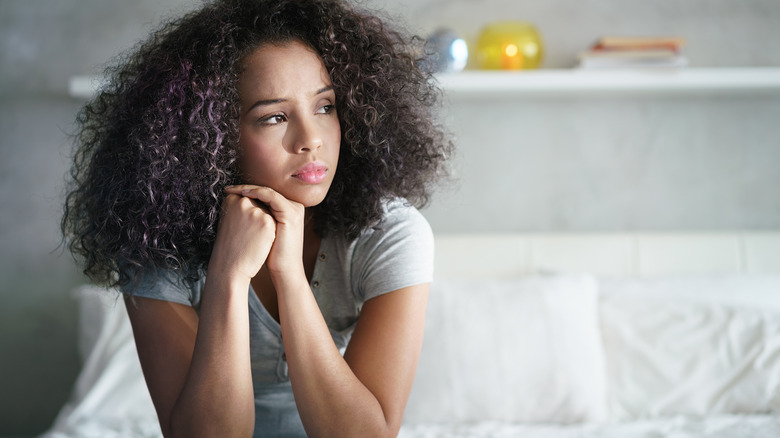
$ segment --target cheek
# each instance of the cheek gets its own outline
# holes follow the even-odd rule
[[[239,155],[237,161],[237,166],[240,173],[245,179],[250,178],[254,180],[268,174],[269,171],[267,163],[275,161],[269,154],[269,150],[261,139],[250,137],[243,137],[239,142]]]

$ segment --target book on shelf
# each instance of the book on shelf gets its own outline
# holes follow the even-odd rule
[[[601,38],[593,45],[593,49],[600,50],[640,50],[667,49],[679,52],[685,44],[685,39],[681,37],[666,36],[656,37],[616,36],[606,36]]]
[[[680,37],[626,37],[610,36],[600,38],[586,51],[580,53],[578,59],[578,68],[655,68],[659,67],[674,68],[685,67],[689,62],[681,50],[686,40]]]

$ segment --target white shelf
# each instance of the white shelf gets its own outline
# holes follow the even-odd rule
[[[627,70],[585,70],[573,69],[518,71],[469,71],[437,75],[438,82],[451,98],[510,98],[526,95],[534,96],[611,95],[700,93],[780,93],[780,67],[744,67],[740,68],[703,68]],[[85,99],[93,97],[102,80],[95,76],[76,76],[69,79],[69,96]]]
[[[780,93],[780,67],[745,67],[741,68],[687,68],[683,69],[587,70],[574,69],[517,71],[470,71],[438,75],[437,79],[444,90],[451,98],[509,98],[527,95],[554,95],[562,96],[582,94],[591,95],[612,95],[702,93]]]
[[[102,84],[102,79],[98,76],[91,76],[84,75],[80,76],[74,76],[69,79],[68,90],[69,96],[81,99],[89,99],[93,97]]]

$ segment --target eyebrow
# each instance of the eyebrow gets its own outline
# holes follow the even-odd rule
[[[275,104],[284,102],[288,99],[281,98],[277,99],[271,99],[261,100],[257,101],[247,109],[246,113],[250,112],[257,107],[262,106]],[[333,86],[326,86],[316,91],[313,95],[316,96],[329,91],[333,90]]]

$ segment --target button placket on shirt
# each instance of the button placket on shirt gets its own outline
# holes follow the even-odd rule
[[[286,359],[286,354],[282,348],[279,360],[277,366],[277,376],[280,381],[285,381],[289,380],[288,366]]]
[[[322,252],[318,254],[318,259],[319,261],[324,263],[327,259],[327,254],[326,252]],[[311,284],[312,288],[317,289],[319,288],[321,284],[319,280],[314,279]]]

